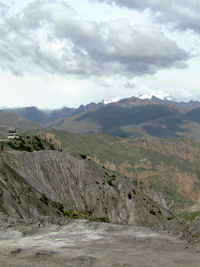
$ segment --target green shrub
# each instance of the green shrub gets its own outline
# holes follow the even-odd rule
[[[72,219],[87,218],[88,218],[88,214],[83,212],[76,211],[70,210],[65,210],[63,214],[65,216],[67,216]]]
[[[107,183],[110,185],[108,186],[113,186],[113,181],[116,180],[116,176],[113,174],[114,175],[109,175],[106,171],[105,175],[107,175],[110,179],[107,180]]]
[[[184,212],[180,214],[179,213],[179,217],[186,221],[190,222],[195,220],[199,220],[200,218],[200,211],[195,211],[193,212]]]
[[[9,142],[6,144],[13,149],[18,150],[20,148],[14,144],[15,143]]]
[[[113,186],[112,179],[108,179],[110,180],[107,180],[107,182],[109,186]]]

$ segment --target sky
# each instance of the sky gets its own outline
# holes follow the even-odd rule
[[[55,0],[0,0],[0,106],[13,107],[36,106],[40,108],[60,108],[64,106],[73,107],[92,102],[151,94],[169,96],[178,101],[200,100],[200,0]]]

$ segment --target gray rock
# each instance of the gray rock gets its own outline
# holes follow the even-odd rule
[[[169,228],[171,224],[171,213],[153,200],[152,192],[143,187],[142,183],[124,176],[118,173],[114,173],[86,159],[77,158],[67,153],[55,151],[23,152],[14,152],[0,153],[0,191],[2,195],[0,199],[0,212],[13,220],[25,220],[29,223],[33,222],[37,219],[41,219],[46,216],[57,222],[64,219],[58,213],[58,207],[56,203],[60,202],[60,213],[71,210],[85,213],[92,218],[115,223],[124,223],[136,225],[148,226],[161,229]],[[159,202],[162,202],[159,196]],[[155,195],[154,200],[158,197]],[[65,222],[68,220],[64,217]]]

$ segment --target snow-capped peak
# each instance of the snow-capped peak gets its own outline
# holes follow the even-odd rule
[[[147,99],[152,100],[153,97],[160,98],[158,99],[164,100],[173,101],[172,95],[171,97],[169,94],[162,92],[155,92],[153,93],[148,93],[141,95],[138,96],[138,98],[143,99]]]

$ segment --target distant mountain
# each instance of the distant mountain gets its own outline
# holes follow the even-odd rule
[[[200,107],[195,109],[194,109],[190,111],[187,113],[186,112],[186,117],[187,119],[197,123],[200,124]]]
[[[107,134],[112,136],[129,137],[140,137],[145,136],[163,138],[176,138],[184,136],[194,137],[200,140],[200,123],[193,119],[191,117],[188,109],[164,101],[159,103],[155,101],[146,99],[140,99],[132,96],[131,98],[123,99],[115,103],[111,103],[92,111],[86,111],[67,118],[63,118],[47,125],[52,128],[68,130],[74,132],[84,134],[98,134],[96,133]]]
[[[46,123],[50,121],[54,121],[59,119],[63,117],[65,117],[66,118],[71,116],[74,115],[77,109],[76,108],[72,108],[64,107],[60,109],[51,110],[46,112],[46,114],[47,118]]]
[[[30,129],[31,128],[39,128],[42,127],[38,124],[34,122],[23,117],[21,117],[17,115],[7,112],[0,111],[0,126],[4,126],[18,128]]]
[[[44,123],[46,123],[50,121],[48,115],[46,113],[39,109],[33,106],[33,107],[15,108],[5,109],[1,111],[3,111],[15,114],[16,115],[17,115],[32,121],[43,124]]]
[[[99,133],[123,137],[138,137],[145,136],[163,138],[176,138],[184,136],[200,139],[200,122],[199,118],[200,108],[200,102],[196,101],[191,101],[187,103],[171,101],[170,98],[161,99],[152,95],[151,99],[143,99],[135,97],[131,97],[107,104],[103,101],[99,103],[91,103],[87,105],[82,105],[78,108],[71,108],[65,107],[61,109],[51,110],[48,111],[39,109],[35,107],[30,107],[10,109],[4,109],[4,110],[37,123],[44,127],[68,130],[74,132],[83,134],[92,133]]]
[[[103,102],[97,103],[97,104],[92,102],[92,103],[86,105],[82,105],[78,108],[72,108],[64,107],[60,109],[50,110],[44,110],[38,109],[38,108],[33,106],[33,107],[13,108],[5,108],[0,110],[1,111],[8,112],[25,118],[35,122],[38,123],[43,124],[43,125],[61,118],[67,118],[73,115],[83,112],[83,111],[94,110],[105,105],[104,104]]]
[[[77,109],[75,113],[77,113],[90,110],[94,110],[98,108],[103,107],[105,105],[103,101],[102,102],[96,103],[92,102],[86,105],[80,105],[78,109]]]
[[[197,108],[199,108],[200,107],[200,103],[199,101],[195,101],[191,100],[188,102],[178,102],[169,98],[164,98],[162,99],[155,96],[153,96],[149,99],[152,101],[156,103],[162,104],[166,104],[175,105],[175,106],[184,108],[190,110]]]

